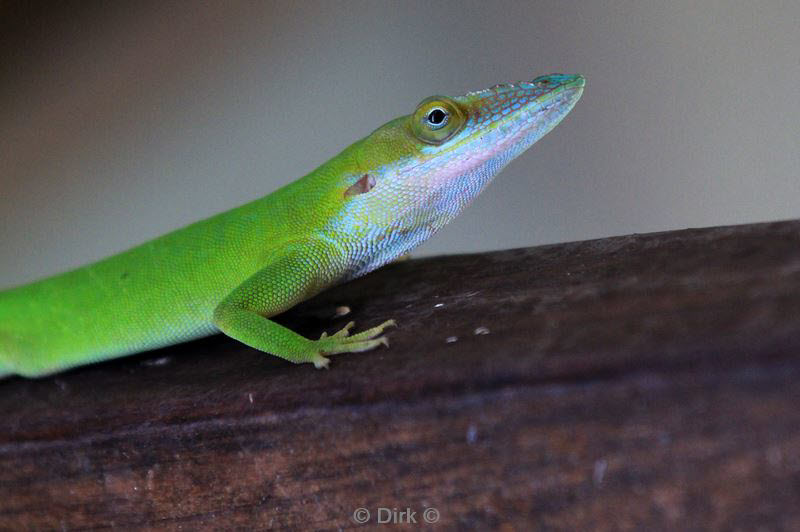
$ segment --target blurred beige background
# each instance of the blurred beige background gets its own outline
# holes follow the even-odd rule
[[[390,118],[411,112],[418,100],[436,93],[453,94],[554,71],[585,74],[589,80],[582,101],[558,128],[510,166],[462,216],[417,251],[421,255],[514,247],[629,233],[800,217],[800,3],[796,1],[599,1],[555,0],[503,2],[175,2],[0,4],[0,288],[79,265],[267,193],[304,174]]]

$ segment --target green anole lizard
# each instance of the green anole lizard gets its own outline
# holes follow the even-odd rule
[[[262,198],[175,231],[98,262],[30,284],[0,292],[0,375],[44,376],[71,367],[169,345],[221,331],[247,345],[297,363],[311,362],[318,368],[327,367],[330,354],[365,351],[387,343],[382,331],[394,323],[392,319],[362,332],[350,334],[352,323],[335,334],[312,341],[268,319],[333,285],[364,275],[417,246],[460,212],[502,168],[557,125],[580,99],[585,81],[581,75],[550,74],[528,81],[501,85],[455,97],[436,96],[423,100],[413,113],[388,122],[306,176]]]

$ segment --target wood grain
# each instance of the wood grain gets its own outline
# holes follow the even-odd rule
[[[0,380],[0,528],[275,528],[328,529],[357,527],[352,512],[363,507],[372,512],[368,527],[377,527],[378,508],[412,509],[421,528],[426,507],[439,511],[438,529],[569,529],[800,529],[800,268],[800,221],[648,234],[479,254],[430,258],[398,263],[317,297],[279,319],[310,337],[336,330],[352,318],[363,328],[394,317],[400,328],[390,331],[391,349],[335,357],[329,372],[289,365],[218,336],[38,380]],[[352,308],[351,315],[333,318],[341,304]]]

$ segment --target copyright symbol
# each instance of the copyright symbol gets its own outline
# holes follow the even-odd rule
[[[423,518],[425,522],[430,524],[435,523],[440,519],[440,515],[439,511],[435,508],[430,507],[423,511]]]
[[[353,519],[357,524],[363,524],[369,521],[370,517],[370,513],[368,509],[364,508],[357,508],[353,514]]]

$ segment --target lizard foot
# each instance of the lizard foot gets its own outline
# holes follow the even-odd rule
[[[350,335],[350,330],[354,327],[355,323],[351,321],[344,328],[330,336],[323,332],[319,340],[315,342],[318,352],[312,361],[317,369],[327,368],[330,361],[325,355],[331,355],[340,353],[361,352],[370,350],[380,345],[390,346],[388,340],[385,336],[379,336],[387,327],[396,326],[395,320],[388,320],[377,326],[356,334]]]

